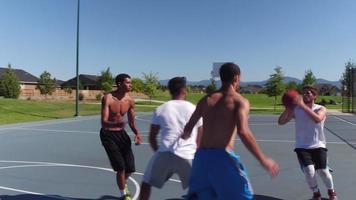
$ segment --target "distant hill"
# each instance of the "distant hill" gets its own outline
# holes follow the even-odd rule
[[[317,84],[330,84],[339,88],[340,90],[341,86],[341,82],[339,81],[331,81],[320,78],[319,78],[316,80]],[[266,84],[267,80],[263,80],[265,81],[255,81],[245,82],[241,82],[241,86],[254,85],[258,85],[263,86]],[[188,81],[187,84],[190,85],[200,85],[207,86],[210,84],[210,80],[203,80],[199,81]],[[302,83],[302,80],[292,77],[287,76],[285,77],[284,78],[284,83],[287,83],[293,81],[297,83],[298,84]],[[159,81],[161,85],[167,85],[169,80],[162,80],[160,81]],[[217,87],[220,87],[221,85],[221,84],[220,80],[217,81]]]
[[[318,80],[317,78],[317,83],[320,84],[330,84],[335,86],[340,89],[341,89],[342,85],[340,81],[331,81],[319,78]]]

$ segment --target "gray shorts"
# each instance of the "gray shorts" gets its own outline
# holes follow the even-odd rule
[[[188,186],[192,163],[192,160],[188,159],[184,159],[176,155],[171,152],[156,152],[151,159],[148,164],[144,173],[143,182],[147,183],[154,187],[161,188],[166,181],[174,174],[177,174],[180,178],[183,189],[186,189]]]

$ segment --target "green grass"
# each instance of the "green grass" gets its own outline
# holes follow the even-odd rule
[[[0,100],[0,124],[5,124],[22,122],[37,121],[51,119],[56,119],[73,117],[75,113],[75,102],[62,102],[32,101],[26,100],[0,99]],[[277,106],[275,112],[273,107],[274,103],[274,97],[269,97],[263,94],[247,94],[242,96],[244,96],[250,101],[251,109],[251,113],[258,114],[279,114],[284,109],[280,102],[281,97],[277,97]],[[100,114],[100,103],[92,104],[81,102],[79,106],[81,116],[94,115]],[[137,101],[135,112],[152,112],[155,108],[161,104],[161,103],[145,101]],[[319,96],[317,102],[325,99],[328,103],[330,99],[336,101],[339,105],[332,105],[328,104],[325,106],[329,109],[336,109],[341,110],[341,97],[327,96]],[[195,104],[206,94],[194,93],[190,93],[187,98],[187,100]],[[153,100],[165,101],[169,100],[170,96],[168,92],[159,92]]]
[[[23,100],[5,99],[0,99],[0,124],[4,124],[20,122],[36,121],[50,119],[57,119],[64,118],[73,117],[75,113],[75,103],[60,103],[56,102],[34,101]],[[80,111],[80,115],[84,116],[98,114],[100,111],[100,104],[79,104]]]
[[[277,114],[281,113],[284,109],[284,108],[281,102],[281,96],[276,97],[277,101],[276,106],[276,111],[274,111],[274,97],[268,97],[267,95],[263,94],[243,94],[243,96],[249,100],[251,108],[251,113],[272,114]],[[327,104],[326,107],[328,109],[334,109],[341,110],[341,103],[342,97],[338,96],[319,96],[317,100],[317,104],[318,103],[323,99],[324,99],[328,102],[330,101],[328,100],[333,100],[337,102],[339,104],[335,105]],[[189,93],[187,99],[189,101],[195,104],[206,94],[202,93]],[[170,99],[169,93],[167,91],[165,92],[159,92],[157,95],[154,99],[157,100],[166,101]]]

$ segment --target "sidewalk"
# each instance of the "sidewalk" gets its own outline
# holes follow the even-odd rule
[[[330,115],[336,115],[343,116],[341,115],[346,116],[352,116],[355,114],[349,113],[344,113],[340,110],[332,109],[327,109],[327,114]]]
[[[159,103],[165,103],[165,101],[154,100],[152,99],[153,100],[139,98],[135,98],[133,99],[137,102],[142,101],[150,102],[148,101]]]

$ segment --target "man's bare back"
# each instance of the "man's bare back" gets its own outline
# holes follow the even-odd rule
[[[236,92],[224,91],[217,91],[212,94],[205,97],[200,103],[202,111],[202,117],[204,122],[203,127],[204,133],[202,137],[201,144],[201,148],[227,148],[232,150],[234,145],[234,141],[236,137],[236,128],[239,122],[238,121],[237,111],[240,108],[241,102],[245,101],[243,97]]]
[[[226,63],[220,67],[220,74],[222,85],[218,91],[206,96],[200,100],[196,108],[189,121],[184,128],[184,132],[181,137],[185,139],[189,138],[193,127],[202,116],[203,120],[203,132],[199,149],[209,148],[233,150],[236,135],[238,135],[245,146],[267,170],[272,176],[277,176],[279,168],[277,163],[271,159],[265,156],[259,147],[253,134],[249,127],[248,119],[250,106],[248,101],[238,93],[236,91],[240,83],[240,71],[237,65],[233,63]]]

